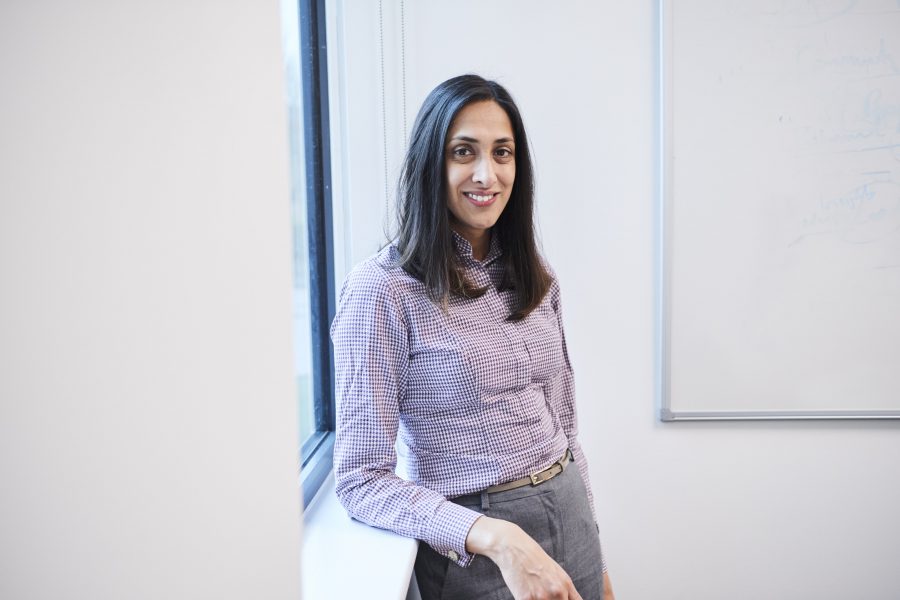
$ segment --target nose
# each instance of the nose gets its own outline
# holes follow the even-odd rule
[[[497,180],[492,159],[488,156],[484,156],[480,158],[475,166],[472,178],[473,183],[477,183],[486,188],[493,186]]]

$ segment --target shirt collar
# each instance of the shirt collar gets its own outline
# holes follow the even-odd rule
[[[454,248],[459,257],[465,259],[470,259],[476,262],[480,262],[482,265],[487,266],[501,256],[502,252],[499,241],[499,236],[492,234],[488,253],[481,262],[474,258],[472,248],[469,241],[455,231],[451,230]]]

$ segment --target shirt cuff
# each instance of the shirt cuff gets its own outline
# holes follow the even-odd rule
[[[449,501],[445,501],[437,510],[434,521],[437,525],[434,530],[430,540],[426,540],[436,552],[448,558],[461,567],[467,567],[472,561],[475,555],[466,551],[465,546],[466,539],[473,524],[482,514]]]

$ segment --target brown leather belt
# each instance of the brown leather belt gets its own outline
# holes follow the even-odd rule
[[[551,479],[564,471],[566,467],[573,458],[570,450],[567,449],[563,457],[549,467],[543,470],[522,478],[505,483],[492,486],[483,491],[489,493],[493,493],[511,490],[528,485],[536,486]]]

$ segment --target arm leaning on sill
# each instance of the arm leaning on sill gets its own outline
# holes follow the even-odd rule
[[[333,474],[328,477],[304,512],[302,560],[302,597],[306,600],[323,600],[331,598],[365,598],[369,600],[411,600],[419,598],[416,588],[409,590],[417,548],[417,541],[383,530],[374,528],[351,519],[338,501],[334,489]]]

